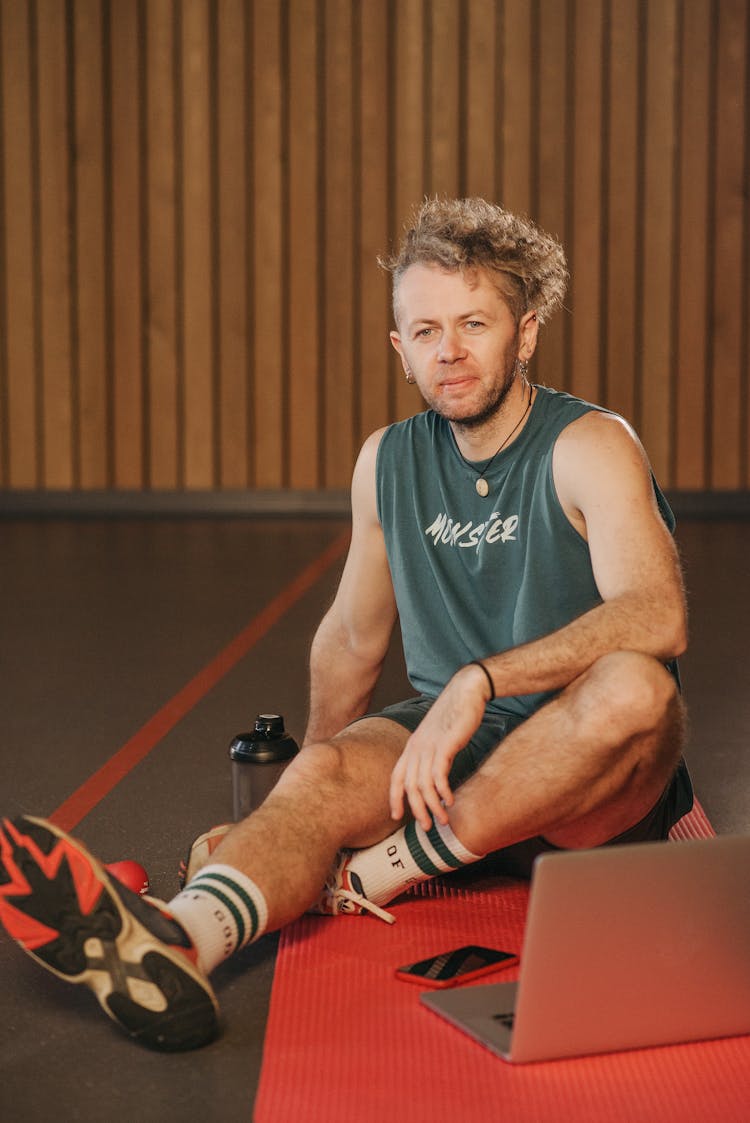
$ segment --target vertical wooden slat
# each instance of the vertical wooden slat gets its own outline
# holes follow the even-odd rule
[[[388,383],[391,367],[388,338],[390,323],[388,286],[386,275],[377,266],[377,255],[386,248],[388,231],[387,194],[385,184],[388,162],[388,116],[383,103],[383,92],[388,87],[387,48],[389,33],[386,2],[380,1],[362,6],[361,47],[362,90],[360,127],[362,139],[360,226],[360,310],[358,319],[361,327],[360,384],[359,397],[361,408],[357,438],[361,441],[370,431],[388,422]]]
[[[643,241],[640,290],[643,348],[637,374],[640,379],[641,422],[640,433],[657,476],[666,486],[669,482],[671,421],[673,406],[671,383],[672,318],[674,307],[672,288],[673,269],[672,265],[674,218],[675,109],[674,102],[677,20],[676,3],[663,0],[661,4],[648,6],[645,33],[647,47],[645,112]]]
[[[56,0],[38,0],[39,116],[41,300],[41,351],[43,396],[43,486],[50,488],[69,488],[73,485],[71,340],[70,331],[70,220],[68,164],[68,119],[65,8]]]
[[[149,0],[147,6],[147,167],[148,258],[147,263],[149,320],[147,333],[149,437],[148,462],[150,486],[155,489],[176,488],[180,482],[179,470],[176,294],[175,195],[175,98],[173,0]]]
[[[499,37],[497,33],[497,5],[495,0],[471,0],[468,6],[467,55],[460,61],[466,76],[466,120],[459,125],[466,134],[466,194],[494,200],[497,191],[495,178],[498,140],[501,136],[501,108],[496,104]]]
[[[503,177],[501,202],[508,210],[529,213],[531,208],[531,136],[532,76],[531,5],[528,0],[505,0],[502,48],[502,92],[503,148],[502,159]]]
[[[187,488],[210,488],[215,482],[212,291],[217,278],[213,275],[210,171],[211,149],[209,110],[210,65],[209,54],[209,9],[205,0],[182,0],[182,142],[183,164],[181,171],[183,219],[183,319],[182,327],[184,352],[184,478]]]
[[[118,0],[110,5],[111,128],[112,144],[111,179],[111,269],[113,342],[112,346],[114,414],[114,485],[119,488],[140,488],[143,483],[142,287],[141,282],[140,193],[139,82],[139,37],[137,0]]]
[[[289,8],[289,122],[288,148],[289,168],[289,239],[290,251],[289,274],[289,414],[285,428],[289,465],[289,484],[295,488],[316,487],[318,480],[319,432],[318,425],[318,354],[319,350],[318,295],[318,136],[317,78],[319,26],[316,0],[296,0]]]
[[[707,333],[706,313],[707,299],[706,268],[709,236],[708,217],[710,75],[711,7],[702,0],[685,0],[683,7],[679,136],[680,154],[679,177],[679,232],[675,251],[678,255],[678,325],[676,357],[675,487],[699,489],[706,485]]]
[[[712,485],[717,488],[737,488],[741,481],[745,422],[741,410],[741,379],[749,377],[747,371],[741,371],[742,319],[747,303],[742,301],[745,197],[747,192],[745,150],[740,140],[745,134],[747,4],[742,0],[723,0],[719,5],[718,40],[715,194],[714,198],[715,254],[713,262],[712,376]]]
[[[429,191],[435,195],[458,195],[460,182],[459,143],[459,54],[461,5],[454,0],[432,0],[429,6],[431,31],[430,56],[430,131],[429,142],[430,176]]]
[[[567,128],[568,116],[566,100],[567,86],[567,4],[554,0],[546,0],[541,6],[538,49],[539,53],[539,106],[538,167],[535,179],[540,193],[535,218],[539,224],[565,244],[567,240],[565,193],[568,143]],[[567,312],[561,309],[542,331],[536,358],[534,375],[550,385],[567,388],[565,364],[565,340]]]
[[[413,208],[418,204],[426,191],[425,174],[424,113],[424,77],[425,53],[423,9],[422,0],[399,0],[395,12],[395,110],[396,134],[392,142],[395,146],[395,182],[394,203],[395,215],[394,250],[398,244]],[[395,381],[395,419],[405,418],[418,410],[420,401],[416,388],[406,384],[400,363],[395,353],[391,357],[392,376]]]
[[[218,0],[218,214],[219,258],[218,320],[220,368],[218,381],[220,418],[219,483],[221,487],[240,488],[248,486],[248,421],[247,376],[248,371],[247,276],[252,263],[247,261],[247,218],[248,194],[245,173],[245,145],[251,142],[245,118],[245,6],[241,0]]]
[[[288,329],[289,316],[282,313],[283,273],[282,248],[283,244],[282,177],[282,123],[283,101],[280,12],[276,0],[255,0],[253,30],[253,151],[254,173],[252,192],[254,206],[253,229],[256,279],[253,288],[253,347],[254,485],[261,488],[280,487],[283,482],[284,445],[283,383],[285,359],[285,333]]]
[[[606,349],[606,405],[635,422],[636,322],[637,203],[639,168],[639,26],[635,4],[630,0],[612,0],[609,51],[609,154],[607,178],[608,186]]]
[[[7,304],[6,295],[8,283],[5,248],[5,226],[4,217],[6,213],[5,198],[5,139],[2,80],[0,78],[0,488],[7,488],[9,484],[9,448],[10,428],[8,412],[8,372],[7,349]],[[0,4],[0,67],[3,59],[3,12]]]
[[[146,195],[148,239],[147,273],[149,317],[147,335],[148,359],[148,469],[150,486],[154,488],[176,488],[180,483],[180,442],[178,430],[179,399],[177,357],[175,175],[175,28],[173,18],[174,0],[150,0],[146,6],[147,26],[147,111],[146,142],[147,180]]]
[[[4,188],[5,209],[4,222],[6,266],[7,389],[10,439],[9,460],[9,485],[14,488],[28,488],[40,485],[37,461],[37,442],[41,435],[37,427],[35,318],[34,261],[31,129],[31,89],[29,3],[16,0],[1,0],[3,58],[2,63],[3,102]]]
[[[746,45],[744,53],[745,77],[744,94],[744,161],[745,167],[743,196],[744,204],[744,270],[739,298],[741,323],[740,344],[740,364],[742,423],[741,441],[742,445],[741,467],[742,473],[740,485],[745,490],[750,489],[750,193],[747,188],[750,183],[750,142],[748,124],[750,113],[750,2],[746,2],[744,12]]]
[[[353,242],[355,236],[352,164],[353,160],[353,67],[357,65],[352,58],[352,6],[349,0],[326,0],[324,33],[325,51],[325,179],[326,183],[324,252],[325,304],[325,367],[323,372],[325,408],[324,443],[325,455],[325,486],[340,488],[348,486],[356,451],[356,439],[353,403],[354,361],[353,319],[354,307]]]
[[[76,0],[73,10],[74,43],[75,155],[76,304],[77,312],[76,323],[78,378],[79,485],[84,489],[105,487],[108,483],[108,390],[105,285],[105,222],[103,78],[102,0]]]
[[[602,308],[601,299],[602,181],[603,138],[602,102],[603,86],[602,60],[603,0],[576,0],[573,58],[574,74],[574,141],[571,184],[573,213],[573,232],[568,249],[572,285],[565,305],[570,308],[571,356],[571,392],[588,400],[599,401],[601,394],[601,364],[600,345]]]

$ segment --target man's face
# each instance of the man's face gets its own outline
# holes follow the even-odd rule
[[[522,345],[525,352],[521,357],[530,359],[536,338],[536,324],[529,313],[517,327],[509,308],[487,272],[479,268],[466,273],[447,271],[438,266],[418,264],[410,267],[401,278],[398,290],[398,330],[391,333],[392,343],[401,356],[407,374],[411,373],[427,404],[448,420],[467,427],[478,426],[493,416],[500,407],[513,383],[515,363]]]

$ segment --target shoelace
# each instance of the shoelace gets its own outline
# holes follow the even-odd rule
[[[371,901],[364,896],[353,891],[348,890],[342,887],[327,887],[333,903],[343,899],[354,903],[359,909],[368,911],[382,920],[389,924],[394,924],[396,919],[393,915]]]

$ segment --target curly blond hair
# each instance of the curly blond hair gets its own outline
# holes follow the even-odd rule
[[[559,242],[524,216],[516,215],[481,198],[446,199],[427,198],[415,211],[397,253],[378,259],[379,265],[392,274],[394,316],[399,320],[398,289],[401,278],[409,267],[416,264],[433,264],[449,271],[468,271],[483,267],[496,275],[498,287],[517,322],[528,310],[535,310],[539,322],[545,322],[562,303],[567,286],[568,276],[565,254]]]

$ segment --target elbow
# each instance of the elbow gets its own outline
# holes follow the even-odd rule
[[[670,659],[678,658],[684,654],[687,649],[688,643],[688,635],[686,629],[682,629],[678,634],[676,634],[670,647],[669,656]]]
[[[684,654],[688,645],[688,628],[685,610],[682,606],[678,611],[671,613],[665,624],[663,635],[663,656],[669,659],[677,658]]]
[[[689,634],[687,625],[685,622],[681,629],[678,642],[675,646],[675,653],[676,657],[683,655],[687,649],[689,641]]]

